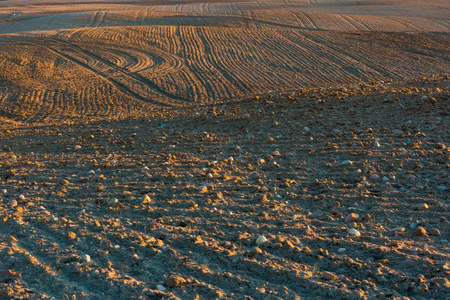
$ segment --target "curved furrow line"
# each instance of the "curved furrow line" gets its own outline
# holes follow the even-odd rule
[[[205,39],[205,43],[209,43],[209,47],[214,48],[214,45],[218,45],[220,50],[222,51],[218,52],[214,51],[212,55],[212,59],[214,63],[218,66],[218,70],[221,72],[223,77],[227,78],[230,83],[232,83],[232,86],[240,90],[250,91],[251,90],[246,82],[240,78],[244,75],[239,72],[241,64],[235,63],[240,59],[246,62],[246,58],[239,55],[231,55],[239,50],[235,42],[228,39],[229,43],[224,43],[224,39],[221,37],[220,33],[224,31],[220,30],[214,30],[210,29],[209,33],[207,38],[203,37]],[[249,75],[253,74],[250,71]]]
[[[115,86],[122,92],[127,95],[144,102],[155,105],[162,106],[168,106],[168,104],[151,100],[143,97],[130,89],[128,86],[122,83],[118,80],[110,76],[106,75],[85,63],[77,58],[60,51],[54,48],[48,47],[49,50],[74,63],[85,69],[89,70],[98,76],[101,77]]]
[[[205,47],[198,35],[198,31],[199,29],[191,27],[182,27],[180,30],[180,38],[183,43],[185,50],[184,50],[187,66],[193,74],[195,74],[201,84],[203,84],[211,97],[216,97],[219,95],[223,94],[224,88],[222,83],[217,80],[217,74],[215,71],[213,66],[207,61],[205,53]]]
[[[75,52],[75,56],[78,57],[80,53],[82,57],[87,57],[101,65],[105,65],[105,75],[102,71],[102,77],[108,78],[127,90],[130,93],[134,94],[136,98],[142,101],[155,104],[159,103],[162,104],[164,103],[148,100],[147,96],[159,98],[163,97],[165,103],[169,102],[175,105],[184,102],[190,102],[189,100],[180,98],[173,95],[169,94],[162,90],[156,85],[148,79],[143,77],[137,73],[132,73],[113,64],[90,52],[89,52],[74,44],[59,40],[51,40],[68,47]],[[138,88],[142,92],[133,92],[133,88]],[[130,81],[130,86],[128,86],[128,81]]]
[[[208,58],[209,65],[213,68],[215,73],[218,75],[217,79],[223,87],[223,89],[221,97],[229,97],[233,95],[233,92],[229,89],[236,89],[236,86],[232,82],[234,81],[232,76],[231,76],[221,68],[219,62],[223,60],[227,60],[227,56],[223,57],[225,53],[217,51],[216,49],[223,49],[222,44],[218,47],[217,43],[212,42],[211,35],[216,30],[207,30],[204,28],[195,31],[205,48],[205,53],[209,53]]]
[[[324,40],[325,38],[319,35],[311,33],[303,33],[301,37],[307,39],[310,46],[309,46],[312,52],[315,48],[318,56],[316,60],[319,60],[325,58],[329,62],[326,64],[332,65],[338,69],[344,67],[348,67],[353,68],[356,66],[360,66],[360,68],[367,69],[375,75],[382,76],[378,71],[372,68],[367,64],[361,61],[363,55],[359,56],[356,56],[345,51],[345,48],[336,48],[329,45],[333,45],[333,41],[328,40]],[[351,80],[356,80],[360,76],[349,74]],[[342,76],[342,74],[336,73],[335,76]],[[317,49],[321,49],[318,53]],[[329,74],[333,75],[333,72]]]

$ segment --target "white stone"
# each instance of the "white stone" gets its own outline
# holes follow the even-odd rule
[[[349,231],[349,235],[352,236],[357,237],[361,236],[361,234],[358,230],[354,229],[350,229]]]
[[[256,241],[256,244],[259,245],[264,243],[268,241],[266,237],[262,236],[259,236]]]

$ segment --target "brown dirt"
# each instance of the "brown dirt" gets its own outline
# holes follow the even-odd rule
[[[272,93],[210,105],[192,106],[182,110],[156,109],[152,112],[113,118],[49,124],[31,123],[2,119],[0,162],[0,254],[0,296],[11,299],[190,299],[447,299],[450,279],[449,224],[448,219],[450,178],[449,167],[449,140],[450,82],[446,76],[414,80],[343,86],[330,89],[304,89],[289,93]],[[361,236],[351,236],[355,229]]]

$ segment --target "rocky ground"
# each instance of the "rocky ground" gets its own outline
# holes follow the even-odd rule
[[[385,82],[261,95],[248,99],[191,107],[176,111],[168,109],[114,119],[80,120],[52,124],[22,123],[16,120],[2,119],[0,134],[0,298],[19,299],[449,299],[450,280],[449,224],[450,150],[450,82],[447,76],[399,82]]]

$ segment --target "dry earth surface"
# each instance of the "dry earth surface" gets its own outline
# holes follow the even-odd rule
[[[443,0],[348,1],[344,0],[231,2],[227,1],[50,1],[7,0],[0,3],[0,299],[449,299],[450,281],[449,220],[450,158],[449,1]]]

